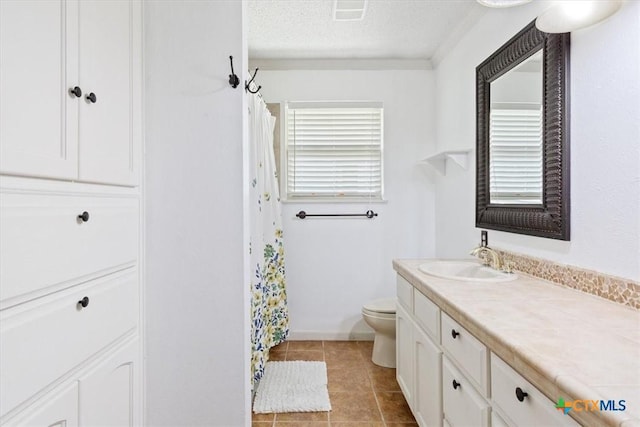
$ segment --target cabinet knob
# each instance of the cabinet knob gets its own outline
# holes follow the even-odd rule
[[[97,98],[95,94],[92,92],[87,95],[86,94],[86,98],[89,102],[93,103],[95,103],[97,102]]]
[[[90,217],[89,213],[86,211],[85,211],[81,213],[83,214],[78,215],[78,217],[77,218],[83,222],[88,222]]]
[[[457,339],[455,338],[461,334],[454,329],[451,330],[451,335],[453,339]]]
[[[69,93],[77,98],[81,97],[82,96],[82,92],[80,87],[76,86],[73,88],[69,89]]]
[[[85,211],[78,215],[78,219],[83,222],[88,222],[89,220],[89,212]]]
[[[456,389],[461,386],[461,383],[457,382],[455,379],[452,381],[452,385],[454,389]]]
[[[79,304],[82,308],[86,308],[89,304],[89,299],[86,295],[85,297],[78,301],[78,306]]]
[[[517,396],[518,401],[523,402],[524,400],[528,395],[529,394],[525,392],[519,387],[518,386],[515,390],[516,398]]]

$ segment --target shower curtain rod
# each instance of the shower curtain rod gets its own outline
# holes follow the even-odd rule
[[[371,210],[369,210],[363,214],[309,214],[302,210],[295,215],[300,219],[304,219],[308,217],[365,217],[369,219],[373,219],[373,218],[378,216],[378,214]]]

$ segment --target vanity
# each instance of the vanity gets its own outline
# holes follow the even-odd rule
[[[514,280],[459,280],[426,274],[419,267],[432,260],[393,260],[393,267],[397,274],[397,380],[419,426],[594,426],[603,425],[627,427],[640,425],[640,312],[594,296],[520,273]]]

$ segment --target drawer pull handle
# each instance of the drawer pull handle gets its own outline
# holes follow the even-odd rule
[[[76,86],[73,88],[69,89],[69,93],[77,98],[81,97],[82,96],[82,92],[80,87]]]
[[[86,211],[85,210],[82,214],[78,215],[78,219],[82,221],[83,222],[88,222],[90,217],[89,213]]]
[[[455,338],[461,334],[454,329],[451,330],[451,335],[453,339],[457,339]]]
[[[454,379],[452,383],[453,388],[456,389],[461,386],[461,383],[458,382]]]
[[[91,103],[96,103],[97,101],[97,99],[96,95],[92,92],[87,95],[86,96],[86,100],[90,102]]]
[[[82,308],[86,308],[89,304],[89,299],[86,295],[85,297],[78,301],[78,306],[79,304]]]
[[[518,401],[523,402],[524,400],[528,395],[529,394],[525,392],[519,387],[518,386],[515,390],[516,398],[517,396]]]

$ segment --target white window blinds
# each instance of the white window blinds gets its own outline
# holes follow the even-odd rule
[[[286,191],[287,199],[305,198],[358,199],[382,199],[382,189],[383,108],[380,103],[288,103],[286,110]]]
[[[540,107],[533,109],[500,109],[492,108],[490,116],[490,195],[491,203],[516,204],[542,204],[542,156],[543,152],[542,141],[542,118]]]

